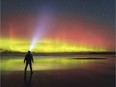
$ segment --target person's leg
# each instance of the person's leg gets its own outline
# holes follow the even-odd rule
[[[26,62],[25,71],[26,74],[28,63],[29,62]]]
[[[30,67],[31,73],[33,73],[32,68],[32,63],[31,62],[29,63]]]

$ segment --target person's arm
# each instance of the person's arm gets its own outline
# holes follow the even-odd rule
[[[25,64],[25,60],[24,58],[24,62]]]
[[[32,61],[34,64],[33,56],[31,54]]]
[[[25,64],[26,57],[25,55],[24,62]]]

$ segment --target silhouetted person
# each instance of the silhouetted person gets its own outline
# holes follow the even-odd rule
[[[32,61],[34,63],[33,57],[30,51],[29,50],[25,57],[24,62],[24,64],[26,60],[25,72],[26,73],[28,65],[30,66],[31,73],[33,73],[32,68]]]

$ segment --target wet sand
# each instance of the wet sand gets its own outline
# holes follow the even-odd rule
[[[47,70],[34,70],[34,74],[33,72],[32,76],[28,70],[27,74],[25,79],[25,75],[23,71],[2,71],[2,87],[115,87],[115,69],[114,58],[103,58],[102,60],[96,59],[92,59],[98,62],[87,62],[91,65],[87,66],[87,64],[83,65],[86,67],[74,65],[75,67],[63,69],[59,69],[53,70],[55,69]],[[72,59],[70,60],[74,60],[76,59]],[[87,60],[90,61],[92,60]]]

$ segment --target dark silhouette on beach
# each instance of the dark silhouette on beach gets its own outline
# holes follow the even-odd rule
[[[30,66],[31,74],[33,73],[32,66],[32,61],[34,63],[33,57],[30,51],[29,50],[25,57],[24,62],[24,64],[26,60],[25,72],[25,75],[27,70],[28,64]]]

